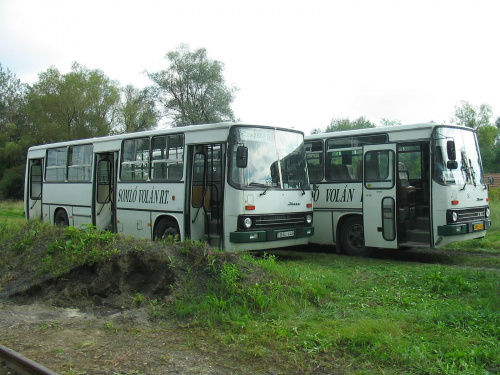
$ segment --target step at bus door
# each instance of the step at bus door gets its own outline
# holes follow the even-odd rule
[[[222,213],[223,181],[222,144],[207,144],[190,146],[191,165],[190,188],[189,220],[188,224],[189,230],[188,236],[194,240],[201,240],[207,242],[213,246],[222,247]]]
[[[43,180],[42,172],[43,170],[43,158],[39,158],[37,159],[30,159],[28,166],[28,180],[26,188],[27,190],[26,198],[27,196],[26,203],[27,207],[25,209],[27,213],[27,219],[42,219],[42,209],[43,207],[42,202]]]
[[[363,150],[363,216],[365,245],[369,247],[388,248],[397,248],[398,243],[397,239],[396,196],[396,144],[366,145]]]
[[[97,153],[95,163],[94,189],[93,212],[93,225],[103,230],[107,230],[112,232],[116,232],[116,183],[117,179],[116,172],[116,165],[117,155],[111,151],[104,153]]]

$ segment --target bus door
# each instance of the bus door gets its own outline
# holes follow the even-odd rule
[[[398,245],[396,227],[397,229],[396,206],[396,173],[395,169],[396,161],[396,144],[366,145],[363,150],[363,219],[365,246],[369,247],[390,248],[397,248]]]
[[[104,153],[97,153],[95,163],[94,190],[93,209],[93,225],[103,230],[107,230],[112,232],[116,232],[116,201],[115,196],[117,175],[116,177],[116,171],[117,153],[109,152]]]
[[[223,152],[221,143],[190,146],[191,173],[189,187],[190,191],[188,195],[190,201],[188,210],[189,214],[187,226],[189,229],[187,236],[194,240],[200,240],[208,242],[212,246],[222,247],[223,209],[223,183],[224,179],[223,162]]]
[[[43,206],[42,201],[43,179],[42,173],[43,169],[43,158],[39,158],[37,159],[30,159],[28,166],[28,182],[26,195],[27,199],[27,205],[26,209],[28,219],[42,219],[42,208]]]

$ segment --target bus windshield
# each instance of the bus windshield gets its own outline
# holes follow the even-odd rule
[[[309,184],[306,165],[306,157],[302,134],[298,132],[267,128],[234,127],[231,131],[230,140],[231,165],[230,170],[230,183],[237,188],[274,189],[309,189]],[[238,167],[236,160],[239,146],[247,147],[248,153],[246,167]]]
[[[434,132],[433,147],[433,179],[438,182],[445,185],[475,185],[484,184],[484,180],[479,149],[475,132],[470,129],[460,129],[454,128],[440,127]]]

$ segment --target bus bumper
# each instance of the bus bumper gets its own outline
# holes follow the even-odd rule
[[[314,227],[295,227],[297,228],[277,229],[272,229],[260,231],[239,231],[230,233],[230,242],[237,243],[245,243],[258,242],[275,241],[308,237],[312,236],[314,233]]]
[[[438,226],[438,235],[443,236],[448,236],[464,234],[478,232],[486,230],[491,227],[492,221],[488,219],[486,220],[481,220],[468,223],[450,224],[448,225]]]

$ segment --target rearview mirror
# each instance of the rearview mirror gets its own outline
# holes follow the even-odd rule
[[[447,142],[447,153],[448,159],[453,161],[456,160],[456,155],[455,144],[454,140],[450,140],[448,141]]]
[[[248,163],[248,148],[244,146],[238,146],[236,156],[236,164],[238,168],[246,168]]]
[[[455,160],[451,160],[447,161],[447,168],[451,170],[459,168],[458,167],[458,162]]]

